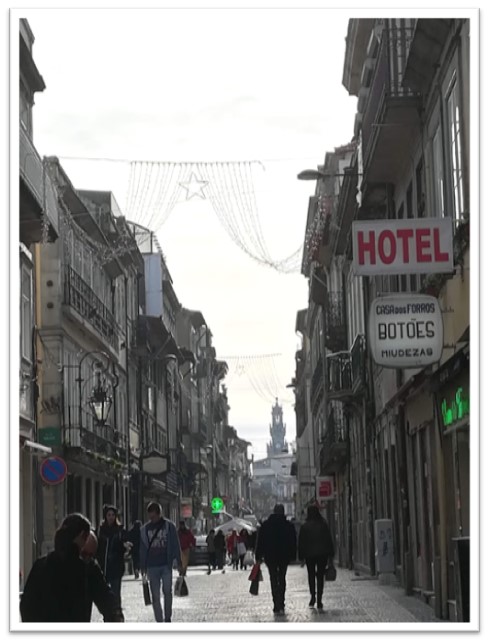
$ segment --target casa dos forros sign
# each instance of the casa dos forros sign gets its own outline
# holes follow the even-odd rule
[[[443,343],[443,321],[438,299],[434,297],[420,294],[386,296],[377,298],[371,304],[369,315],[369,344],[373,360],[379,365],[389,368],[412,368],[423,367],[439,361],[442,355]]]
[[[425,218],[417,219],[363,221],[356,221],[352,223],[353,270],[356,275],[449,273],[453,271],[453,251],[452,218]]]

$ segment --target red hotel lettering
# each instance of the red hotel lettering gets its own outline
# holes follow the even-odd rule
[[[440,231],[438,227],[433,230],[434,240],[434,257],[435,261],[441,262],[445,262],[449,260],[449,256],[448,252],[441,252],[440,247]]]
[[[425,249],[430,249],[430,239],[428,238],[424,240],[422,237],[430,237],[430,230],[427,228],[418,228],[416,231],[416,250],[417,248],[416,256],[418,262],[431,262],[433,257],[429,254],[424,254],[423,251]]]
[[[359,262],[360,266],[365,264],[365,252],[369,252],[371,256],[370,264],[375,266],[376,262],[375,243],[375,238],[374,231],[369,231],[369,242],[365,242],[363,233],[361,230],[358,234],[358,242]]]
[[[391,264],[395,260],[396,254],[396,241],[394,233],[390,230],[385,230],[380,233],[378,240],[378,251],[381,261],[385,264]],[[385,252],[385,241],[387,239],[389,240],[390,248],[390,252],[388,256]]]
[[[413,229],[398,229],[397,234],[398,238],[402,240],[403,248],[403,257],[405,263],[409,263],[409,239],[413,237]]]

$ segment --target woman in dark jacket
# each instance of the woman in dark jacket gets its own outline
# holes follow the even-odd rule
[[[128,540],[127,534],[118,520],[118,512],[116,506],[106,505],[103,508],[103,520],[100,526],[98,534],[99,545],[98,548],[97,559],[107,581],[121,605],[121,582],[125,567],[124,557]]]
[[[226,543],[224,534],[222,530],[218,530],[215,535],[214,540],[214,544],[216,556],[216,560],[218,569],[225,573],[225,555]]]
[[[334,553],[334,546],[329,527],[325,519],[321,515],[317,506],[309,506],[307,510],[307,520],[300,529],[298,541],[298,554],[300,560],[305,560],[307,566],[309,586],[311,595],[309,606],[313,608],[317,597],[317,609],[323,609],[322,600],[324,584],[324,576],[328,563],[333,563]]]

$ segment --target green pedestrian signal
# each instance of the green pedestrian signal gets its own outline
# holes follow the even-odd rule
[[[215,514],[219,513],[223,510],[224,504],[223,500],[219,497],[216,497],[212,499],[211,503],[212,513]]]

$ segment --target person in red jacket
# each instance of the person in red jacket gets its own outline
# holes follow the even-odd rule
[[[235,528],[228,537],[227,540],[227,550],[232,561],[232,566],[234,570],[238,570],[239,560],[238,549],[238,545],[240,538]]]
[[[196,545],[196,541],[194,536],[190,529],[187,528],[184,521],[180,521],[180,525],[178,531],[178,535],[181,549],[182,567],[181,575],[186,575],[187,568],[189,563],[190,549]]]

